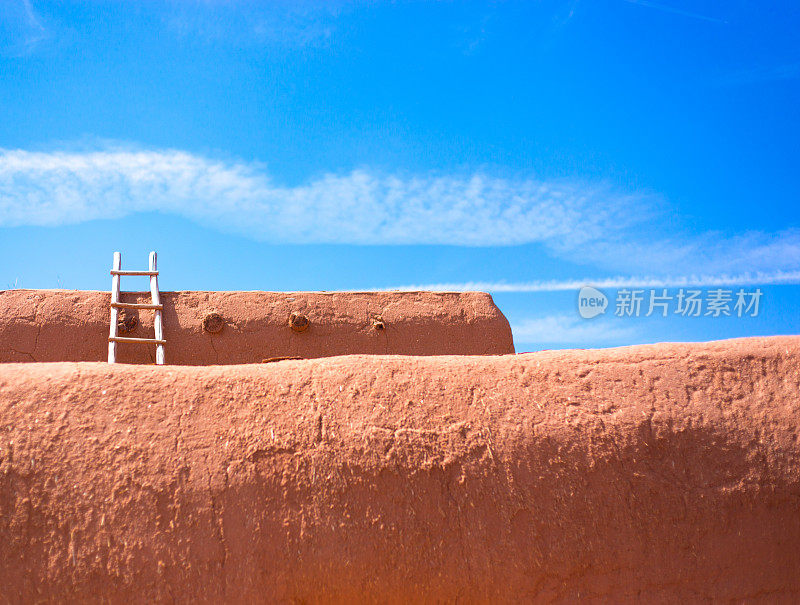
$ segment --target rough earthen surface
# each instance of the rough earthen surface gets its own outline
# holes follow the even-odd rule
[[[351,356],[231,367],[143,367],[97,363],[7,364],[0,366],[0,587],[5,602],[364,602],[509,602],[595,600],[610,602],[737,601],[798,602],[800,591],[800,337],[774,337],[699,344],[641,346],[613,350],[552,352],[498,357]]]
[[[377,293],[162,292],[166,363],[181,365],[199,365],[256,363],[266,358],[292,356],[312,358],[351,354],[449,355],[513,354],[512,329],[488,293],[381,292]],[[0,290],[0,362],[59,361],[103,361],[107,359],[110,293],[104,292],[57,290]],[[126,343],[117,345],[117,361],[123,363],[155,363],[155,345]],[[137,338],[154,337],[152,310],[124,310],[126,316],[136,315],[138,319],[124,336]],[[203,328],[204,321],[213,312],[221,316],[224,324],[216,333]],[[122,293],[121,302],[150,303],[150,293]],[[290,327],[290,317],[305,317],[308,323],[300,330]],[[381,317],[382,328],[376,330],[374,318]]]

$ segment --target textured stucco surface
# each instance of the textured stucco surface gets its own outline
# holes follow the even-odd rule
[[[205,367],[108,365],[101,363],[3,364],[0,368],[0,586],[3,602],[67,601],[154,602],[511,602],[595,599],[613,602],[689,600],[791,602],[800,601],[800,337],[773,337],[698,344],[668,344],[595,351],[572,351],[486,357],[350,356],[255,365]]]
[[[166,357],[167,364],[198,365],[257,363],[267,358],[292,356],[314,358],[348,354],[469,355],[514,353],[510,325],[488,294],[479,292],[459,293],[408,292],[344,293],[304,292],[286,293],[264,292],[186,292],[161,292]],[[110,294],[105,292],[57,290],[0,290],[0,362],[59,361],[106,361]],[[124,343],[117,346],[117,360],[122,363],[154,363],[155,345]],[[153,338],[153,311],[134,310],[139,322],[135,330],[119,336]],[[226,324],[216,335],[203,330],[203,319],[210,313],[219,313]],[[311,322],[304,332],[293,331],[288,322],[292,313],[304,315]],[[123,293],[121,302],[150,303],[150,293]],[[378,317],[381,329],[375,328]]]

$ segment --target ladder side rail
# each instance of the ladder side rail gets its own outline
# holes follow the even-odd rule
[[[156,347],[156,365],[164,365],[165,361],[165,355],[163,341],[163,336],[162,313],[161,308],[154,309],[154,322],[155,340],[159,341]],[[152,304],[157,305],[161,305],[158,284],[157,259],[157,255],[155,251],[151,251],[149,258],[149,269],[151,273],[150,278],[151,300]]]
[[[120,295],[120,274],[112,274],[110,318],[109,340],[108,347],[108,363],[116,363],[116,341],[114,340],[118,335],[118,308],[113,305],[119,303]],[[120,271],[121,267],[121,252],[115,252],[113,256],[113,262],[112,271]]]

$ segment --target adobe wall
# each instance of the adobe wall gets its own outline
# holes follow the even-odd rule
[[[5,364],[0,366],[0,584],[8,602],[343,602],[517,602],[595,599],[607,602],[741,601],[796,602],[800,599],[800,337],[773,337],[698,344],[667,344],[598,351],[570,351],[488,357],[353,356],[230,367],[137,366],[99,363]]]
[[[503,354],[514,352],[511,328],[489,294],[414,292],[342,293],[309,292],[281,293],[255,292],[162,292],[166,364],[197,365],[257,363],[267,358],[291,356],[313,358],[350,354],[460,355]],[[107,359],[110,292],[56,290],[0,290],[0,362],[55,361],[103,361]],[[117,346],[117,360],[122,363],[154,363],[155,345],[124,343]],[[153,311],[134,311],[138,326],[122,337],[153,337]],[[213,333],[203,329],[203,318],[216,311],[225,322],[221,332]],[[296,332],[288,325],[292,312],[310,320],[306,331]],[[150,303],[150,293],[123,293],[122,302]]]

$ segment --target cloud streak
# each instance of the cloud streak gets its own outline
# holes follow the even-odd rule
[[[800,62],[795,62],[775,65],[753,67],[733,72],[716,79],[715,84],[722,87],[744,85],[777,81],[788,81],[800,78]]]
[[[451,292],[484,291],[495,293],[540,293],[570,291],[577,290],[586,285],[609,289],[693,287],[706,288],[730,286],[781,285],[800,285],[800,271],[780,271],[771,273],[747,273],[735,275],[717,275],[654,277],[621,276],[608,278],[596,278],[577,280],[563,280],[520,282],[488,282],[482,281],[421,284],[372,289],[368,291],[422,291]]]
[[[6,0],[0,7],[0,53],[12,56],[24,56],[33,52],[40,43],[48,37],[48,32],[35,12],[30,0]]]
[[[159,8],[168,28],[183,38],[197,39],[209,42],[225,42],[239,45],[256,44],[265,44],[294,49],[327,44],[335,32],[341,15],[362,4],[364,0],[333,0],[326,2],[315,2],[311,0],[273,0],[269,2],[250,0],[171,0],[163,11]]]
[[[680,9],[667,5],[647,0],[623,0],[626,2],[659,11],[704,21],[723,24],[728,22],[721,19],[693,12]]]

